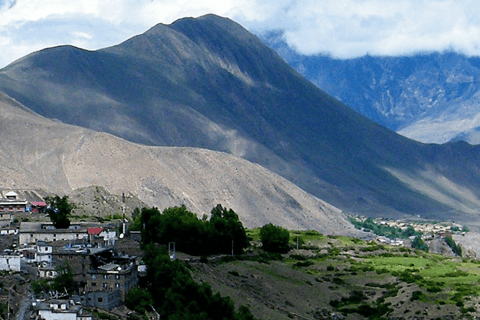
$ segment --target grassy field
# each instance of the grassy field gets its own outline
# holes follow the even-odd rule
[[[326,236],[310,231],[291,231],[291,251],[287,254],[267,254],[260,248],[259,229],[247,230],[253,246],[247,253],[234,259],[206,264],[194,263],[190,266],[196,280],[211,283],[213,288],[223,295],[228,295],[239,304],[246,304],[259,319],[335,319],[340,313],[346,319],[471,319],[480,314],[477,306],[480,300],[480,261],[431,254],[409,248],[388,246],[346,237]],[[297,251],[297,236],[299,247]]]

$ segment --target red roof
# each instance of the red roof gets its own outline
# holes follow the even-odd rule
[[[103,228],[99,227],[91,227],[93,228],[88,228],[87,230],[88,234],[92,234],[96,235],[100,234],[103,230]]]
[[[34,206],[45,206],[48,205],[44,202],[32,202],[31,204]]]

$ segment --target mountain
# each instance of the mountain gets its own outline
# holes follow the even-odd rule
[[[443,143],[453,140],[463,140],[473,144],[480,144],[480,61],[479,57],[469,57],[454,52],[434,53],[421,53],[410,56],[390,57],[378,57],[366,56],[348,60],[336,59],[324,55],[308,56],[298,54],[283,41],[281,32],[271,32],[261,36],[265,43],[277,51],[290,65],[320,88],[360,113],[376,122],[409,138],[426,143]]]
[[[53,193],[73,195],[73,199],[82,199],[81,194],[92,193],[90,186],[97,186],[96,197],[107,197],[116,198],[123,193],[139,199],[150,206],[155,206],[162,210],[167,207],[185,204],[189,210],[200,215],[209,214],[211,209],[219,203],[234,210],[246,227],[252,228],[272,223],[294,229],[316,229],[323,233],[358,234],[340,210],[307,193],[283,178],[260,166],[229,154],[195,148],[153,147],[136,144],[108,134],[62,123],[39,116],[4,94],[0,93],[0,130],[2,137],[0,141],[0,189],[8,188],[24,190],[41,189]],[[108,190],[113,196],[105,193],[103,189]],[[81,207],[87,207],[86,203],[81,203]],[[95,207],[104,207],[101,203]],[[89,201],[84,196],[82,201]]]
[[[180,19],[169,26],[161,24],[116,46],[92,52],[69,46],[56,47],[33,53],[0,70],[0,89],[38,114],[67,123],[113,134],[130,141],[152,146],[198,147],[232,154],[258,164],[284,177],[315,196],[345,211],[385,216],[417,215],[441,219],[451,217],[454,212],[466,219],[475,219],[480,206],[479,163],[480,149],[463,143],[454,143],[443,146],[426,145],[409,140],[373,122],[334,99],[305,79],[255,36],[231,20],[212,15],[197,18]],[[234,163],[220,167],[212,167],[220,177],[233,174]],[[135,159],[136,148],[118,151],[98,149],[98,153],[112,152]],[[201,152],[190,153],[184,150],[183,156],[191,155],[189,163]],[[166,151],[164,155],[175,165],[175,156]],[[136,165],[147,170],[147,165],[137,160]],[[188,199],[189,191],[176,196]],[[185,178],[196,171],[183,171]],[[88,179],[98,182],[93,173]],[[139,179],[138,175],[130,175],[130,179]],[[122,173],[129,167],[120,166]],[[208,166],[217,165],[206,160]]]

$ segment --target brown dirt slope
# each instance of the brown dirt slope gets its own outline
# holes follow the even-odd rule
[[[185,204],[188,209],[200,215],[207,213],[219,203],[236,211],[246,227],[256,227],[270,222],[291,229],[313,229],[330,234],[351,234],[356,232],[340,210],[305,192],[290,182],[262,167],[237,157],[224,153],[192,148],[149,147],[129,142],[111,135],[61,123],[38,116],[3,93],[0,98],[0,189],[42,189],[52,193],[69,194],[77,189],[98,186],[117,196],[125,193],[147,204],[161,209],[171,206]]]

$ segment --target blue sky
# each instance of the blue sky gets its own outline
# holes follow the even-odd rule
[[[27,54],[47,47],[68,44],[91,50],[116,44],[143,32],[158,23],[168,24],[182,17],[197,17],[210,12],[233,19],[254,33],[282,29],[289,45],[304,54],[327,53],[340,58],[350,58],[366,55],[406,55],[418,52],[453,50],[470,55],[480,55],[480,3],[475,1],[451,0],[299,0],[295,1],[279,0],[134,0],[0,0],[0,68]]]

